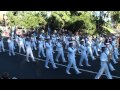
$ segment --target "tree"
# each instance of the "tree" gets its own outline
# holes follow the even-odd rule
[[[71,11],[70,10],[71,16],[80,16],[82,13],[82,11]]]
[[[119,22],[120,24],[120,11],[109,11],[110,14],[112,19],[112,23],[115,25],[112,27],[116,27]]]
[[[48,19],[47,15],[47,11],[19,11],[15,12],[9,11],[7,15],[8,15],[9,22],[12,27],[15,23],[15,25],[22,26],[26,28],[36,27],[38,25],[42,27],[43,25],[43,28],[46,24],[47,26],[49,25],[52,30],[63,28],[65,28],[73,32],[79,31],[80,30],[84,32],[85,33],[94,34],[94,33],[96,30],[96,25],[95,20],[96,22],[96,17],[92,16],[90,11],[52,11],[51,15]]]
[[[56,13],[52,13],[50,18],[48,19],[48,23],[52,30],[53,30],[64,27],[64,22],[61,17],[57,14]]]
[[[84,11],[80,12],[81,14],[77,16],[76,15],[72,16],[71,14],[71,20],[69,20],[69,22],[68,29],[73,31],[74,32],[79,31],[79,30],[85,33],[91,34],[95,34],[94,33],[96,29],[95,22],[94,23],[94,18],[92,17],[90,12],[82,12]]]
[[[47,23],[42,15],[36,15],[40,13],[38,13],[33,11],[34,12],[30,11],[18,11],[17,14],[14,15],[15,12],[10,11],[10,12],[7,13],[8,18],[11,26],[15,25],[14,24],[18,26],[22,26],[26,28],[36,27],[38,24],[41,25],[46,25]]]

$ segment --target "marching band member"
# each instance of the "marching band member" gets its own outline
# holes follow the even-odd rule
[[[73,65],[74,68],[76,72],[76,74],[80,74],[81,73],[78,69],[76,63],[75,56],[76,50],[73,46],[73,43],[69,43],[68,52],[68,63],[66,71],[67,74],[71,74],[69,71],[72,65]]]
[[[2,49],[4,53],[5,50],[4,47],[3,39],[1,35],[0,40],[0,53]]]
[[[79,39],[80,39],[78,34],[75,35],[75,39],[77,42],[78,45],[79,43]]]
[[[114,64],[118,63],[115,57],[115,50],[111,43],[111,42],[110,40],[109,49],[111,51],[112,57],[113,58],[111,58]]]
[[[114,38],[112,42],[112,46],[113,46],[115,51],[115,55],[116,59],[118,59],[119,51],[118,53],[117,42],[115,38]]]
[[[99,79],[103,73],[104,71],[108,79],[112,79],[112,77],[109,70],[108,65],[108,54],[107,56],[105,47],[102,47],[102,52],[100,56],[101,66],[100,70],[99,71],[95,77],[95,79]]]
[[[37,50],[36,46],[37,40],[36,42],[36,37],[32,35],[31,40],[31,46],[33,51],[33,47],[36,51]]]
[[[77,43],[74,36],[71,37],[71,38],[73,45],[73,46],[77,48]]]
[[[29,62],[29,55],[34,63],[35,61],[32,50],[31,45],[31,43],[30,38],[26,38],[25,46],[26,48],[26,61]]]
[[[11,37],[14,38],[15,34],[13,30],[11,33]]]
[[[65,45],[66,38],[65,34],[63,32],[62,36],[62,40]]]
[[[41,35],[40,33],[39,38],[43,38],[45,41],[45,37],[44,30],[42,30]]]
[[[55,43],[53,43],[52,38],[52,36],[50,36],[50,43],[52,47],[51,50],[52,48],[52,53],[55,53],[54,50]],[[48,38],[49,38],[49,37],[48,36]]]
[[[21,53],[21,48],[24,52],[25,54],[25,51],[24,42],[22,36],[20,36],[19,39],[19,53]]]
[[[51,40],[54,48],[56,41],[56,37],[54,33],[51,38]]]
[[[114,38],[112,41],[112,46],[115,46],[116,44],[116,40]]]
[[[45,42],[43,38],[39,38],[38,43],[38,57],[41,57],[40,53],[42,52],[42,54],[45,58],[46,57],[44,51],[45,46]]]
[[[15,55],[14,48],[14,39],[13,41],[12,37],[9,37],[8,41],[7,39],[9,50],[9,56],[11,56],[11,54]]]
[[[59,57],[61,56],[64,63],[65,62],[66,62],[64,55],[64,53],[62,43],[59,37],[58,40],[56,47],[56,50],[58,53],[55,60],[58,62]]]
[[[26,37],[24,36],[22,36],[23,42],[25,47]]]
[[[69,42],[70,38],[67,34],[65,42],[65,49],[67,49],[69,45]]]
[[[19,46],[19,35],[16,34],[15,37],[15,46]]]
[[[84,65],[82,64],[84,59],[85,61],[87,66],[92,66],[88,63],[88,59],[86,51],[87,51],[87,50],[84,44],[84,43],[85,42],[82,38],[80,47],[78,51],[79,53],[81,49],[81,52],[79,65],[82,66]]]
[[[100,39],[98,43],[98,52],[101,52],[101,49],[104,45],[103,38],[100,37]]]
[[[54,62],[53,56],[53,52],[52,45],[50,42],[50,38],[47,38],[47,42],[45,43],[46,47],[45,45],[46,49],[46,55],[45,68],[49,68],[48,66],[49,60],[51,62],[54,69],[57,68]]]
[[[111,71],[114,71],[115,70],[113,66],[110,61],[110,60],[112,57],[111,58],[112,54],[111,56],[112,52],[110,51],[109,44],[110,43],[106,43],[106,50],[105,51],[108,56],[109,64],[108,64]]]
[[[119,54],[118,50],[117,45],[112,47],[114,48],[114,50],[113,54],[114,52],[114,57],[117,61],[118,60],[118,56]]]
[[[98,56],[99,56],[97,48],[98,44],[97,40],[94,39],[92,43],[93,47],[93,55],[94,53]]]
[[[90,38],[89,37],[86,43],[87,45],[87,57],[90,53],[90,57],[93,59],[91,60],[95,60],[95,59],[93,55],[92,48],[92,42]]]

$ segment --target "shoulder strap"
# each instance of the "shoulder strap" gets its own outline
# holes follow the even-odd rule
[[[107,56],[108,56],[108,55],[104,52]]]

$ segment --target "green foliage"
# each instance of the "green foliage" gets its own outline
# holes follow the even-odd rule
[[[63,19],[58,15],[60,14],[52,13],[50,19],[49,17],[48,23],[52,30],[59,28],[63,28],[64,24],[64,23]]]
[[[111,28],[105,27],[107,26],[101,26],[106,29],[104,30],[107,30],[111,33],[115,33],[115,31]]]
[[[23,26],[21,27],[27,28],[36,27],[38,25],[43,26],[47,25],[46,24],[50,26],[52,30],[63,28],[65,28],[72,31],[72,32],[79,31],[84,31],[82,32],[87,33],[91,35],[96,33],[96,17],[92,16],[90,11],[52,11],[51,15],[48,19],[47,15],[47,11],[18,11],[12,12],[14,11],[9,11],[7,14],[10,25],[13,26],[14,24],[18,26]]]
[[[118,24],[119,22],[120,24],[120,11],[109,11],[110,15],[111,15],[112,21],[114,24],[115,29]]]
[[[91,16],[90,12],[82,12],[84,11],[81,12],[79,11],[80,14],[78,16],[78,13],[76,17],[76,15],[71,16],[71,20],[69,20],[69,22],[68,29],[73,31],[73,32],[77,31],[81,31],[85,33],[92,34],[94,34],[96,29],[96,24],[95,26],[94,18]]]
[[[118,22],[120,18],[120,12],[118,11],[110,11],[111,16],[113,20],[114,21]]]
[[[47,22],[45,20],[42,16],[36,14],[38,13],[34,12],[28,11],[25,12],[21,11],[16,14],[18,15],[15,15],[11,12],[9,12],[7,13],[8,19],[10,23],[11,26],[15,25],[13,24],[20,26],[22,26],[26,28],[36,27],[38,24],[41,25],[46,25]]]
[[[79,30],[80,29],[84,29],[85,28],[85,24],[83,20],[82,20],[78,17],[76,16],[71,17],[71,20],[69,22],[69,24],[67,28],[72,31],[74,32]]]
[[[95,30],[96,30],[96,26],[94,20],[93,16],[92,18],[90,12],[86,12],[80,16],[80,19],[84,21],[85,23],[85,27],[86,31],[84,31],[90,34],[94,34]]]

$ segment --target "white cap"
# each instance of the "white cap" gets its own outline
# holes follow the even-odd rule
[[[75,37],[72,37],[72,40],[75,40]]]
[[[47,36],[46,39],[50,39],[50,36]]]
[[[44,33],[44,30],[42,30],[42,33]]]
[[[60,39],[60,37],[57,37],[57,39]]]
[[[83,41],[84,41],[84,39],[80,40]]]
[[[70,41],[69,44],[74,42]]]
[[[109,43],[104,43],[107,45],[109,45]]]
[[[54,30],[54,34],[55,33],[58,31]]]

